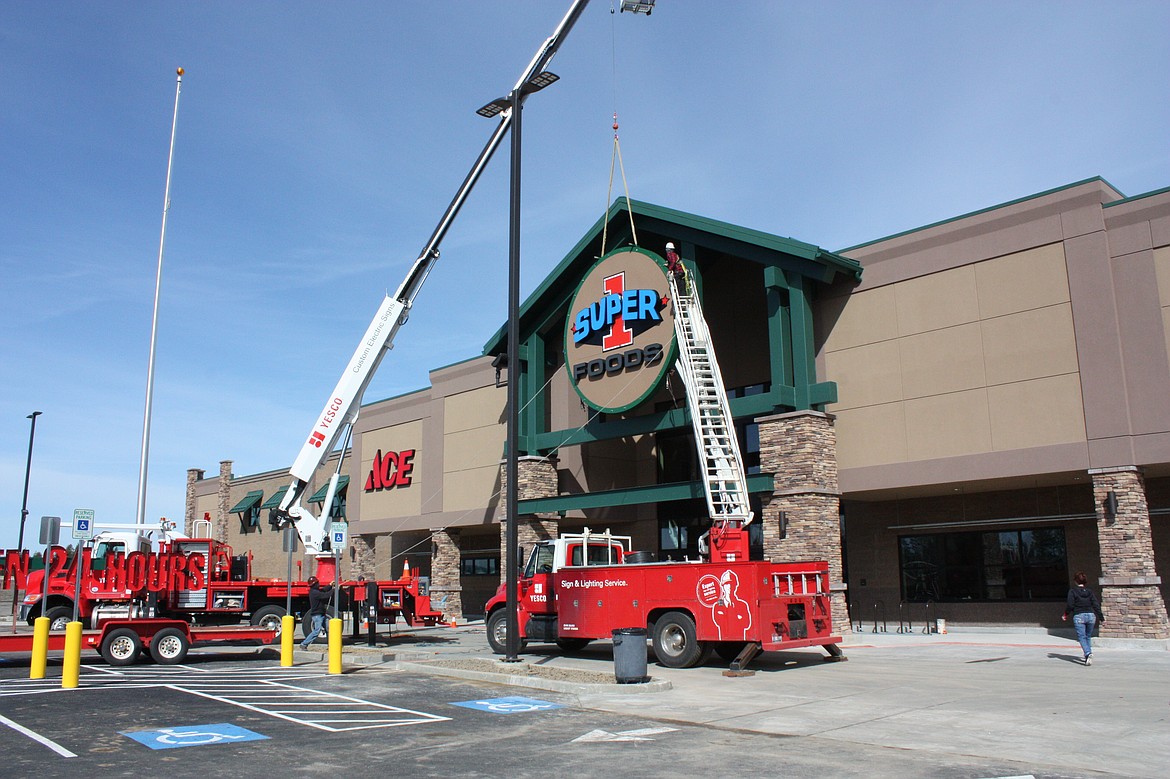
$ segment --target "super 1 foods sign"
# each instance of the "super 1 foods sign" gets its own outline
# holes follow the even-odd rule
[[[596,410],[612,413],[626,411],[646,400],[660,384],[673,362],[675,354],[673,314],[664,260],[651,252],[636,247],[619,249],[604,256],[584,278],[570,305],[565,338],[566,367],[572,384],[582,399]]]

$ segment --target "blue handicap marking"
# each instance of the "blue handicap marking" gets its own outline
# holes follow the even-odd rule
[[[561,704],[531,698],[516,696],[459,702],[452,703],[453,705],[495,713],[506,714],[521,713],[562,708]]]
[[[155,750],[222,743],[241,743],[247,741],[268,739],[270,737],[227,723],[183,726],[141,731],[125,731],[120,733]]]

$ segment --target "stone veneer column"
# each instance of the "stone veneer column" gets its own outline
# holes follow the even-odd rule
[[[232,460],[225,460],[220,462],[220,469],[218,481],[217,502],[217,514],[214,521],[212,535],[214,539],[223,543],[227,543],[228,539],[229,510],[231,506],[230,497],[230,488],[232,477]]]
[[[808,410],[775,415],[758,419],[761,471],[775,474],[774,494],[762,502],[761,517],[765,558],[778,562],[826,560],[829,566],[833,627],[836,634],[849,634],[851,629],[843,572],[840,531],[840,495],[838,479],[834,417],[826,413]],[[785,516],[785,527],[781,529],[780,512]]]
[[[1170,622],[1160,588],[1161,579],[1156,570],[1148,506],[1142,473],[1136,466],[1118,468],[1091,469],[1097,517],[1097,528],[1101,562],[1100,592],[1105,621],[1100,630],[1101,636],[1112,637],[1160,639],[1170,638]],[[1105,511],[1105,503],[1110,490],[1115,493],[1117,500],[1117,516],[1108,516]]]
[[[461,598],[461,563],[460,532],[458,528],[431,528],[432,548],[430,596],[433,608],[442,612],[448,620],[458,620],[464,617]]]
[[[375,549],[376,537],[371,535],[356,535],[351,538],[353,550],[353,576],[364,575],[367,580],[376,580],[376,570]]]
[[[549,458],[534,456],[523,456],[518,458],[517,467],[518,474],[517,499],[522,500],[557,496],[559,487],[556,462]],[[557,538],[559,530],[559,517],[555,512],[530,515],[519,515],[517,525],[517,538],[520,545],[528,549],[537,541]],[[506,581],[506,532],[505,525],[507,502],[505,497],[507,486],[506,461],[501,461],[501,491],[496,513],[496,520],[500,525],[500,545],[501,553],[499,574],[501,582]]]
[[[188,537],[193,537],[193,524],[196,519],[195,512],[195,486],[197,482],[203,479],[205,471],[201,469],[192,468],[187,470],[187,475],[185,499],[184,525],[183,530],[184,535]]]

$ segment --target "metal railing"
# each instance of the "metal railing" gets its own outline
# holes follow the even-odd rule
[[[871,611],[872,633],[884,632],[888,632],[884,601],[879,599],[873,602]],[[862,608],[856,606],[851,609],[851,613],[857,614],[856,625],[856,632],[861,633],[865,632],[865,621]]]
[[[898,634],[908,634],[914,632],[913,615],[913,608],[917,602],[909,601],[901,601],[898,605]],[[933,600],[928,600],[923,604],[921,633],[926,634],[931,634],[934,621],[932,617],[932,608],[935,604]]]

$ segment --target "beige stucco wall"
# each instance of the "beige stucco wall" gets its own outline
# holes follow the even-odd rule
[[[827,377],[838,383],[838,402],[827,409],[837,417],[839,465],[844,469],[1085,441],[1085,428],[1067,275],[1062,244],[1056,243],[854,293],[825,339],[823,350]]]
[[[416,420],[367,432],[362,437],[360,477],[351,481],[350,500],[356,499],[360,491],[363,517],[405,517],[420,514],[422,505],[423,486],[428,477],[427,463],[422,450],[423,421]],[[389,452],[400,453],[407,450],[413,450],[415,454],[411,462],[410,484],[365,492],[364,488],[379,451],[384,455]]]
[[[1170,355],[1170,247],[1161,247],[1153,251],[1153,256],[1161,308],[1164,332],[1168,355]]]
[[[502,424],[506,407],[506,389],[489,386],[446,397],[444,401],[443,444],[443,510],[448,512],[478,509],[488,506],[499,487],[499,464],[504,452],[507,424]]]

